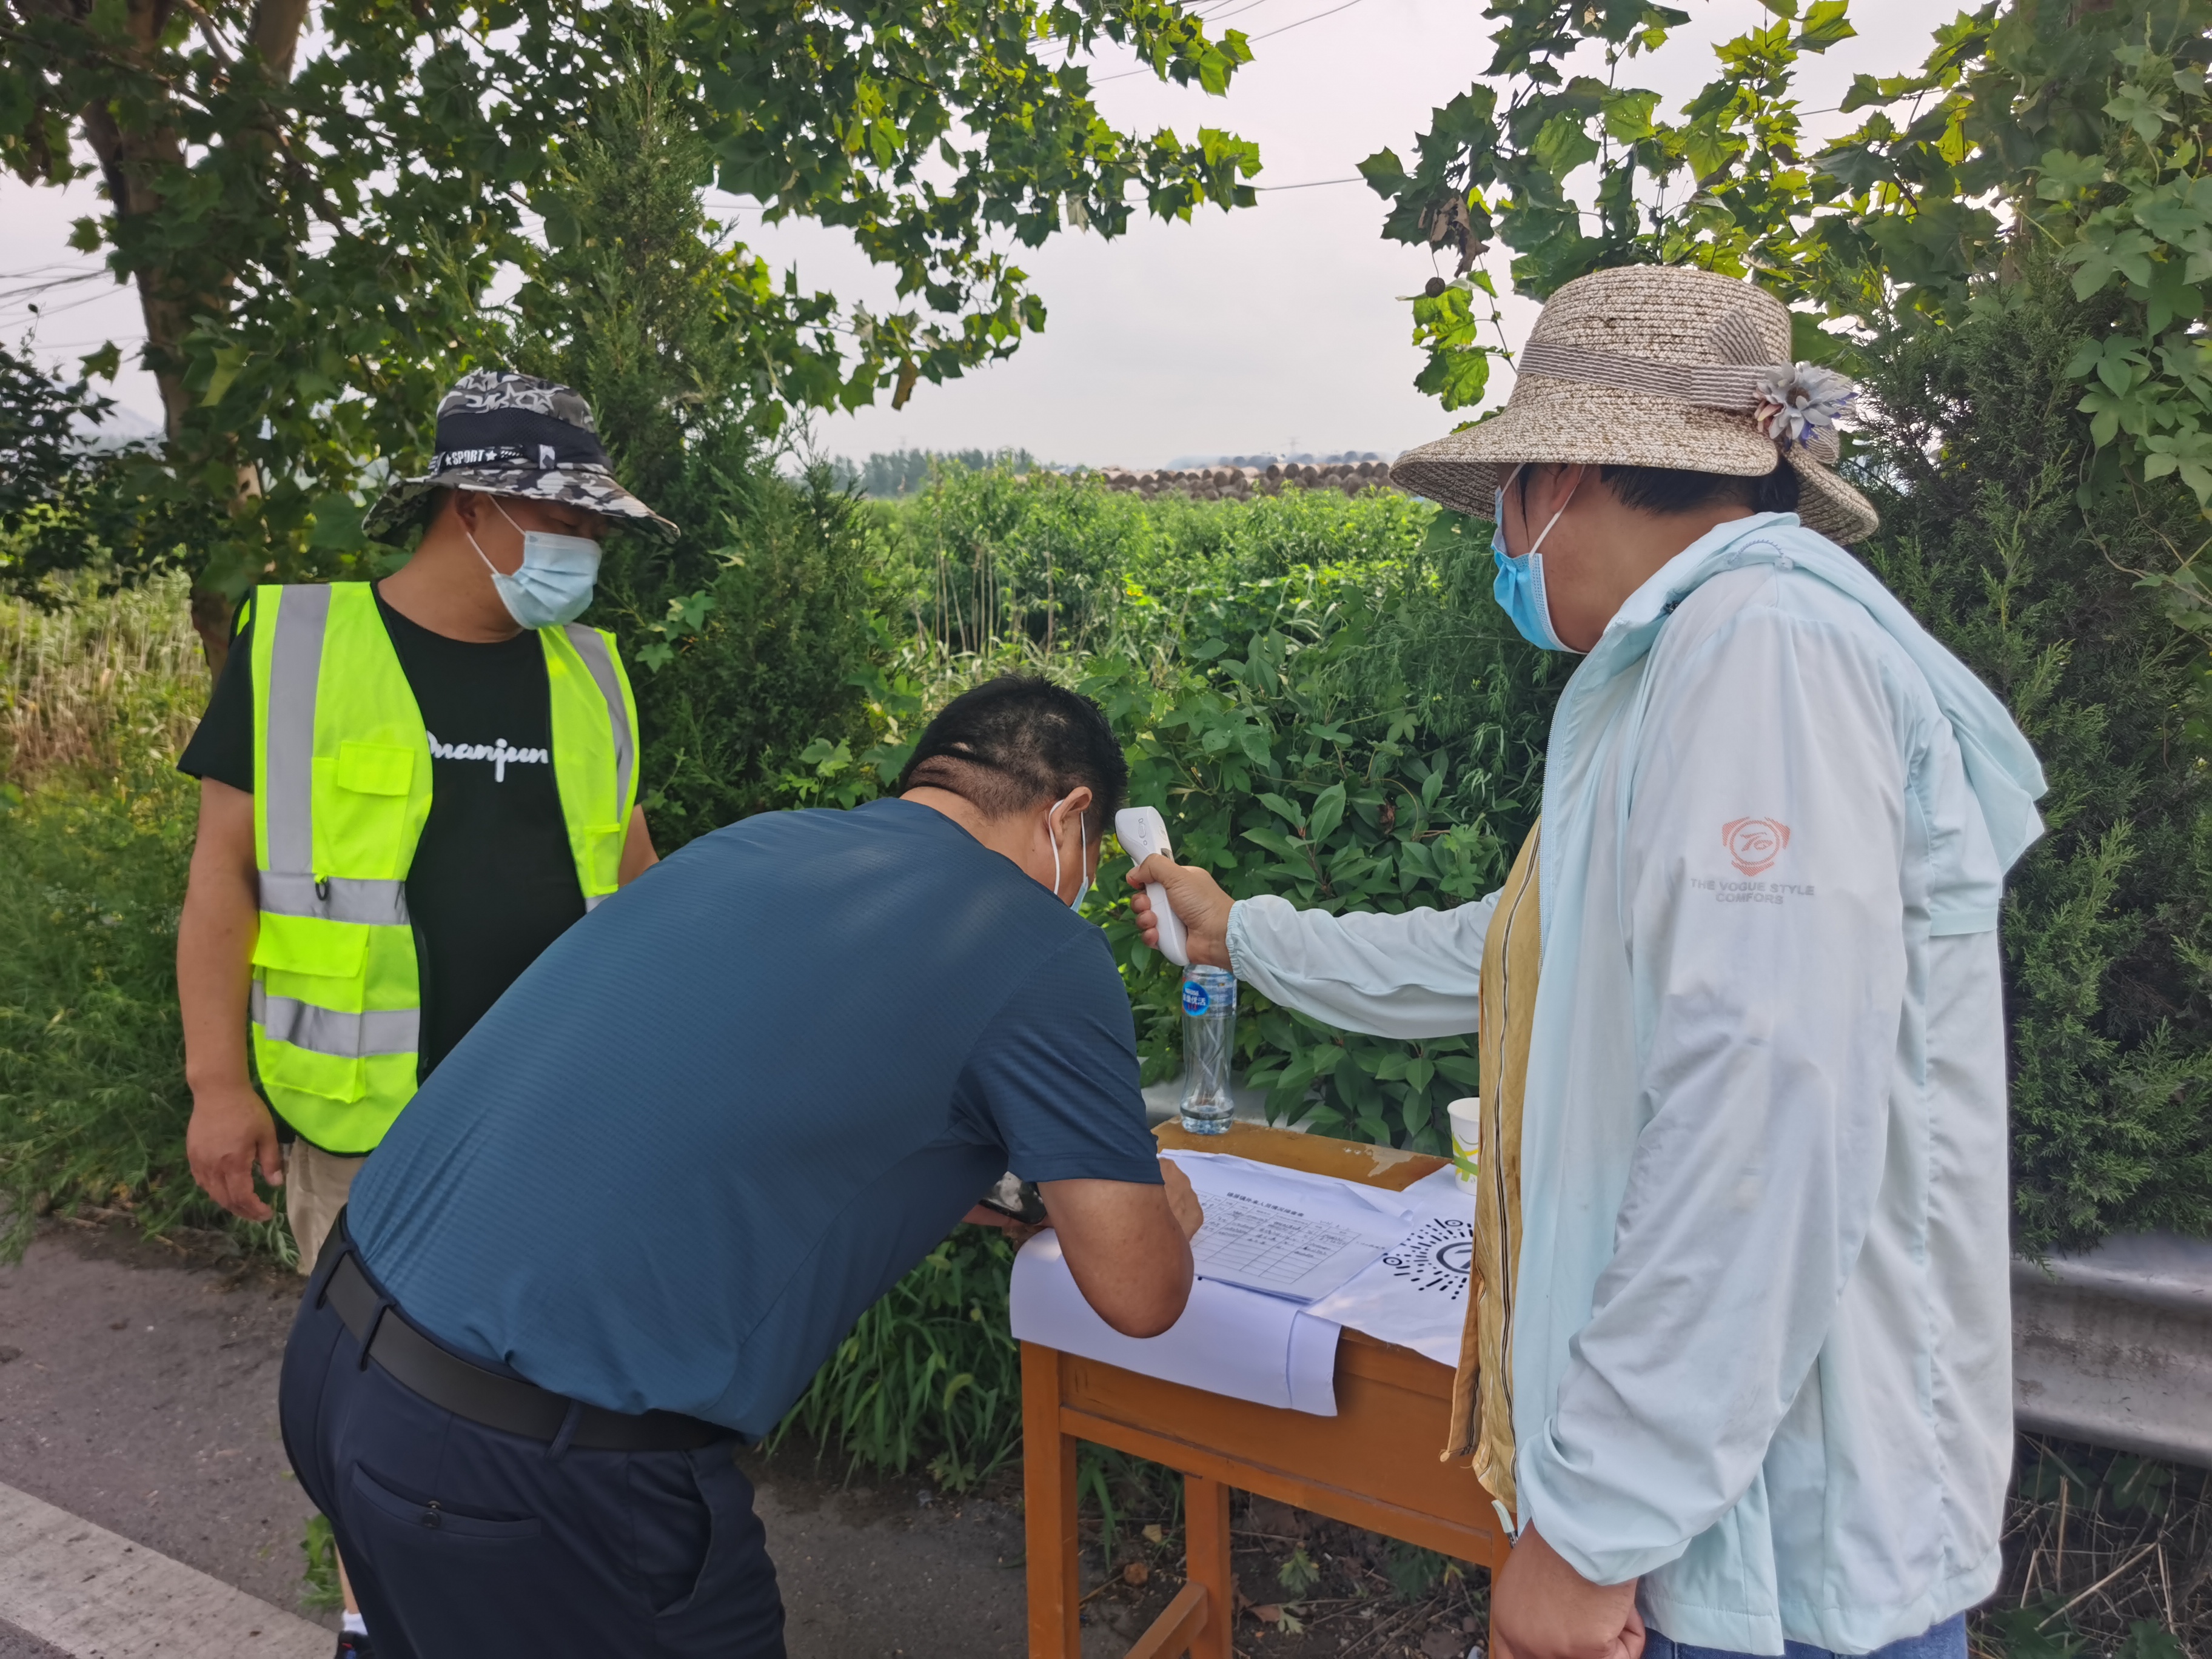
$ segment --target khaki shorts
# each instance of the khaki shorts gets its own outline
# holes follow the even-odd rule
[[[302,1276],[309,1275],[339,1212],[347,1201],[353,1180],[365,1161],[364,1158],[339,1156],[325,1152],[302,1140],[295,1140],[286,1152],[284,1190],[287,1217],[299,1251],[298,1271]]]

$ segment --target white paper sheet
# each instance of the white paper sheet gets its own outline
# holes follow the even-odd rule
[[[1464,1212],[1471,1217],[1474,1200],[1473,1188],[1462,1185],[1456,1168],[1448,1163],[1394,1195],[1407,1204],[1410,1212],[1425,1215],[1434,1213],[1450,1215]]]
[[[1057,1236],[1048,1231],[1033,1237],[1018,1253],[1012,1273],[1011,1316],[1015,1338],[1231,1397],[1322,1416],[1336,1415],[1333,1382],[1339,1326],[1312,1316],[1297,1304],[1204,1279],[1196,1281],[1183,1316],[1168,1331],[1151,1339],[1127,1338],[1106,1325],[1084,1299],[1064,1261]]]
[[[1206,1222],[1192,1243],[1194,1267],[1202,1279],[1297,1302],[1310,1302],[1340,1289],[1404,1234],[1413,1213],[1398,1195],[1327,1177],[1286,1170],[1237,1158],[1203,1154],[1177,1158],[1206,1211]]]
[[[1433,1174],[1403,1194],[1337,1177],[1273,1165],[1229,1154],[1173,1148],[1161,1155],[1178,1164],[1200,1192],[1237,1181],[1260,1182],[1284,1189],[1297,1189],[1329,1206],[1349,1206],[1355,1214],[1372,1213],[1395,1218],[1408,1218],[1427,1206],[1413,1195],[1436,1178]]]
[[[1383,1340],[1410,1347],[1440,1364],[1455,1366],[1460,1354],[1473,1262],[1473,1200],[1454,1183],[1432,1185],[1433,1176],[1407,1189],[1406,1197],[1419,1196],[1427,1212],[1372,1264],[1334,1293],[1310,1304],[1308,1311]]]

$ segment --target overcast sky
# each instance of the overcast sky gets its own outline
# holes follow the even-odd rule
[[[1127,131],[1224,126],[1260,144],[1260,206],[1229,213],[1201,209],[1188,225],[1138,217],[1130,234],[1113,240],[1073,231],[1018,256],[1050,313],[1046,331],[1025,339],[1013,360],[939,387],[921,383],[902,412],[879,406],[813,422],[813,442],[823,453],[862,456],[878,449],[1024,447],[1047,461],[1152,467],[1183,456],[1283,452],[1401,451],[1454,423],[1410,384],[1422,361],[1410,343],[1408,295],[1434,269],[1426,252],[1379,240],[1382,201],[1352,176],[1358,161],[1387,145],[1407,158],[1431,108],[1465,89],[1487,60],[1489,28],[1473,0],[1215,0],[1253,38],[1255,56],[1223,99],[1162,85],[1146,72],[1103,80],[1129,65],[1125,55],[1097,59],[1097,98],[1106,116]],[[1907,0],[1855,0],[1856,38],[1807,65],[1800,84],[1808,112],[1832,108],[1855,70],[1893,73],[1917,65],[1944,11]],[[88,180],[65,190],[27,187],[8,174],[0,185],[0,287],[18,291],[27,278],[99,265],[65,246],[71,220],[103,209]],[[778,264],[796,263],[802,286],[887,305],[891,286],[837,234],[811,226],[762,227],[756,211],[716,197],[740,237]],[[1686,0],[1694,18],[1656,57],[1626,67],[1623,82],[1658,88],[1672,108],[1711,76],[1711,45],[1771,19],[1755,0]],[[101,281],[51,290],[36,335],[40,356],[59,362],[115,338],[130,353],[144,337],[134,295]],[[151,423],[160,416],[151,377],[131,368],[117,383],[118,403]],[[20,299],[0,303],[0,331],[19,339],[30,321]],[[1517,344],[1534,308],[1509,300],[1506,330]],[[1854,118],[1824,112],[1807,117],[1815,137],[1844,129]]]

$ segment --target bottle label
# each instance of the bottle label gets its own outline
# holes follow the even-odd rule
[[[1206,988],[1195,980],[1188,980],[1183,983],[1182,993],[1183,1011],[1189,1016],[1204,1016],[1209,1010],[1212,1002]]]

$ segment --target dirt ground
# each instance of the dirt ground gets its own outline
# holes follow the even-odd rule
[[[1463,1659],[1472,1652],[1480,1659],[1486,1626],[1486,1579],[1480,1570],[1449,1569],[1438,1559],[1355,1528],[1276,1503],[1238,1496],[1232,1507],[1233,1565],[1237,1584],[1237,1651],[1249,1659]],[[1142,1511],[1128,1516],[1115,1546],[1114,1576],[1100,1581],[1098,1529],[1094,1517],[1086,1526],[1085,1655],[1101,1636],[1100,1652],[1117,1653],[1142,1632],[1182,1586],[1182,1548],[1170,1516],[1141,1528]]]
[[[147,1243],[125,1228],[48,1223],[19,1267],[0,1267],[0,1480],[281,1606],[297,1609],[303,1589],[301,1537],[312,1509],[292,1478],[278,1439],[275,1401],[281,1352],[299,1292],[299,1280],[223,1255],[219,1237]],[[1026,1633],[1018,1483],[1011,1478],[965,1498],[938,1492],[925,1480],[845,1479],[842,1462],[801,1446],[745,1455],[787,1604],[791,1659],[1020,1659]],[[1421,1583],[1436,1569],[1375,1537],[1275,1504],[1239,1503],[1237,1516],[1238,1650],[1255,1659],[1462,1659],[1480,1639],[1484,1589],[1480,1573]],[[1171,1508],[1134,1504],[1119,1518],[1112,1579],[1103,1582],[1095,1516],[1086,1563],[1085,1659],[1117,1659],[1180,1585],[1181,1550]],[[0,1620],[0,1659],[63,1658]]]

